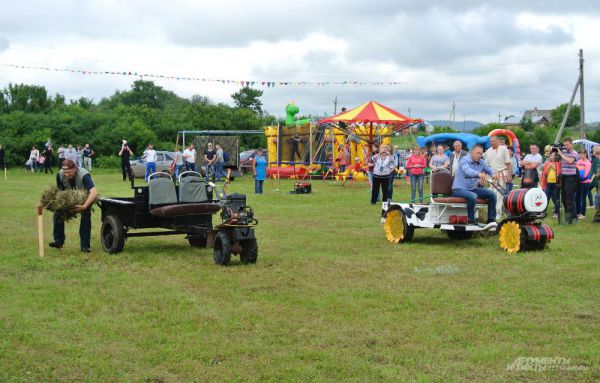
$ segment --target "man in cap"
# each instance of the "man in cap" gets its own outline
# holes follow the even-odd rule
[[[81,213],[81,219],[79,232],[80,238],[80,247],[82,252],[90,252],[91,228],[91,207],[97,196],[97,191],[90,174],[87,170],[78,167],[74,161],[65,158],[62,164],[61,169],[57,174],[56,180],[57,186],[60,190],[76,189],[83,190],[87,190],[89,194],[85,202],[81,205],[76,205],[73,212]],[[65,226],[63,218],[56,212],[53,218],[53,233],[54,241],[48,246],[59,249],[63,247],[65,240]]]

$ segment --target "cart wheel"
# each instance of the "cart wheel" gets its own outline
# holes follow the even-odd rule
[[[398,208],[392,208],[386,212],[384,228],[387,238],[390,242],[395,243],[407,242],[413,239],[414,232],[414,227],[408,224],[407,224],[404,212]]]
[[[188,234],[187,238],[189,243],[191,247],[205,248],[207,244],[207,236],[204,234]]]
[[[232,244],[231,239],[228,234],[224,231],[219,231],[215,238],[213,252],[214,260],[217,265],[221,265],[225,266],[228,265],[231,259],[231,246]]]
[[[473,231],[466,231],[448,230],[444,230],[450,239],[455,240],[464,240],[469,239],[473,237]]]
[[[258,248],[256,239],[251,239],[253,240],[248,240],[240,241],[241,248],[240,257],[241,262],[245,264],[252,264],[256,263],[258,255]]]
[[[125,240],[124,226],[119,217],[115,215],[108,215],[102,223],[101,232],[101,244],[104,251],[113,254],[121,252],[124,248]]]
[[[499,243],[501,248],[510,253],[516,253],[521,249],[522,243],[521,237],[522,231],[518,223],[513,221],[509,221],[502,224],[499,233]]]

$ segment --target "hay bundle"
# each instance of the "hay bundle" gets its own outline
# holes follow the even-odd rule
[[[40,203],[44,208],[55,213],[58,213],[63,221],[67,221],[75,218],[78,215],[73,210],[75,206],[84,204],[88,197],[89,193],[87,190],[77,190],[73,189],[65,190],[61,190],[56,186],[52,186],[42,193]]]

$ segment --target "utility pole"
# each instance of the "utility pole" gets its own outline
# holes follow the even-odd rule
[[[456,105],[454,100],[452,103],[452,107],[448,121],[448,126],[453,129],[454,129],[455,121],[456,117],[455,115]]]
[[[580,72],[571,97],[569,102],[561,124],[556,136],[554,144],[559,144],[562,133],[566,125],[568,117],[570,113],[578,88],[580,88],[580,100],[582,103],[580,110],[580,134],[582,139],[584,135],[583,130],[584,113],[583,108],[583,103],[584,97],[582,87],[583,89],[583,52],[581,48],[579,52],[580,64]]]
[[[580,81],[579,85],[580,87],[580,138],[583,139],[585,138],[585,134],[584,130],[585,124],[585,114],[584,91],[584,77],[583,66],[584,62],[583,55],[583,51],[581,48],[579,51],[579,59]]]
[[[498,122],[500,125],[501,121],[501,114],[499,111],[498,116]]]
[[[408,116],[410,119],[411,115],[411,109],[409,106],[408,111]]]
[[[334,103],[334,115],[337,115],[337,102],[338,104],[337,96],[335,96]]]

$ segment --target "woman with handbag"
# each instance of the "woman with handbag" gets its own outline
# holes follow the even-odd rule
[[[588,158],[587,151],[584,149],[579,152],[579,159],[576,164],[578,170],[580,182],[575,197],[577,219],[584,219],[586,214],[587,202],[587,195],[590,187],[591,181],[591,172],[592,164]]]

